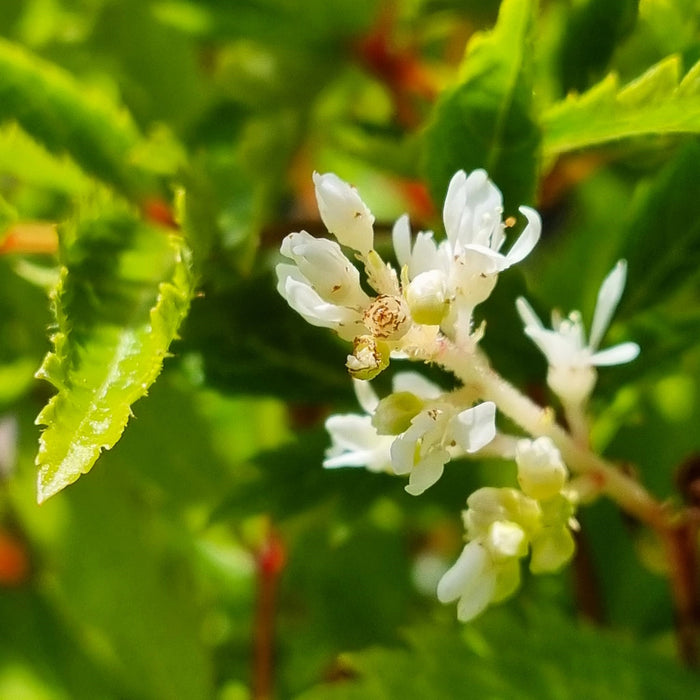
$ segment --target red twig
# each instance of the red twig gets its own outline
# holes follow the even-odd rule
[[[273,692],[273,667],[275,600],[278,581],[286,560],[286,550],[280,537],[270,528],[262,545],[256,553],[257,579],[257,599],[254,623],[252,692],[253,700],[270,700]]]

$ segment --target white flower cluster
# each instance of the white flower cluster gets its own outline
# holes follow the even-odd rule
[[[355,189],[333,174],[314,174],[315,189],[321,218],[338,242],[316,238],[303,231],[288,235],[283,242],[280,253],[293,262],[277,265],[278,289],[293,309],[312,325],[331,328],[343,339],[353,341],[353,351],[346,364],[353,377],[370,380],[388,366],[390,356],[411,356],[429,360],[429,349],[440,333],[463,344],[479,338],[472,328],[472,312],[493,290],[499,273],[528,255],[540,237],[541,223],[538,214],[527,206],[519,209],[528,221],[525,229],[507,254],[499,252],[505,241],[502,195],[481,169],[468,174],[461,170],[452,178],[445,201],[443,217],[447,238],[437,245],[431,232],[420,232],[412,246],[408,218],[404,215],[394,224],[393,235],[395,254],[401,268],[399,273],[383,261],[374,249],[373,216]],[[352,249],[364,266],[368,283],[378,294],[372,298],[363,290],[357,269],[342,251],[340,245]]]
[[[321,218],[336,240],[316,238],[304,231],[288,234],[280,249],[287,261],[277,264],[278,290],[293,309],[312,325],[330,328],[353,346],[346,362],[363,414],[332,415],[325,424],[332,440],[324,461],[325,468],[360,467],[409,477],[406,492],[417,496],[437,482],[450,458],[484,451],[516,461],[519,488],[480,488],[468,498],[464,519],[467,543],[457,561],[438,583],[438,598],[445,603],[458,601],[458,619],[470,620],[490,604],[508,597],[520,583],[520,560],[529,554],[531,572],[554,572],[574,555],[575,492],[568,484],[568,471],[556,446],[548,436],[530,440],[497,433],[495,421],[497,404],[483,398],[494,397],[509,416],[524,410],[528,416],[518,422],[532,432],[546,414],[494,374],[478,346],[484,327],[474,328],[473,310],[490,296],[500,272],[525,258],[538,242],[542,225],[538,213],[526,206],[519,209],[527,223],[507,253],[501,252],[514,218],[503,220],[502,196],[483,170],[456,173],[450,182],[442,213],[446,237],[437,243],[432,232],[419,232],[413,240],[407,215],[399,218],[392,229],[392,242],[399,270],[384,262],[374,248],[374,217],[355,189],[333,174],[313,175]],[[517,299],[517,309],[525,325],[525,332],[544,354],[549,364],[548,383],[561,400],[573,435],[585,442],[585,406],[596,380],[596,367],[630,361],[640,352],[636,343],[624,343],[602,351],[598,349],[625,287],[626,265],[621,260],[601,285],[588,342],[578,311],[565,318],[553,313],[551,329],[546,329],[524,298]],[[392,357],[439,363],[455,372],[465,385],[447,392],[413,371],[395,374],[391,393],[380,400],[369,382],[387,367]],[[362,284],[359,270],[340,246],[351,250],[365,272],[366,284]],[[489,380],[496,391],[483,390]]]
[[[549,438],[541,437],[534,441],[523,439],[517,445],[516,460],[521,491],[509,488],[480,488],[467,499],[468,508],[463,514],[467,543],[457,561],[441,578],[436,593],[443,604],[458,601],[458,618],[462,621],[470,620],[479,614],[491,603],[504,600],[516,590],[520,582],[520,559],[531,553],[530,568],[533,573],[553,572],[564,565],[573,555],[575,545],[570,529],[576,529],[573,495],[565,490],[568,473],[555,446]]]

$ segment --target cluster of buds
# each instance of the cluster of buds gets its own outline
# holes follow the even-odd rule
[[[500,433],[496,427],[497,404],[484,395],[470,366],[489,367],[478,345],[485,327],[474,328],[473,310],[490,296],[500,273],[529,255],[540,238],[541,218],[532,208],[520,207],[526,225],[507,253],[500,252],[515,218],[503,219],[502,195],[482,169],[468,174],[461,170],[451,179],[443,208],[444,239],[436,243],[432,232],[419,232],[413,240],[407,215],[399,218],[392,229],[392,242],[399,270],[383,260],[374,248],[374,217],[355,189],[333,174],[313,174],[320,216],[335,240],[316,238],[304,231],[289,234],[282,243],[281,254],[290,261],[277,264],[278,291],[308,323],[331,329],[353,346],[346,362],[363,414],[332,415],[325,424],[332,440],[323,465],[327,468],[360,467],[409,477],[406,492],[419,496],[440,478],[448,461],[456,457],[486,453],[516,460],[519,488],[481,488],[469,497],[464,517],[467,543],[455,565],[441,578],[437,595],[442,602],[458,601],[458,618],[468,620],[514,591],[520,582],[520,559],[529,554],[532,573],[556,571],[572,557],[575,495],[558,449],[548,436],[532,440]],[[601,285],[588,343],[577,311],[564,318],[554,313],[552,330],[546,329],[524,298],[516,301],[526,332],[546,356],[549,365],[548,384],[561,401],[571,426],[585,429],[584,409],[596,379],[595,367],[630,361],[640,352],[636,343],[624,343],[603,351],[597,350],[623,292],[626,268],[621,260]],[[392,392],[380,400],[369,382],[388,367],[393,357],[435,363],[453,371],[464,385],[448,392],[413,371],[394,375]],[[508,413],[509,394],[497,393],[498,407]],[[366,284],[361,284],[360,271],[342,248],[351,250],[365,274]]]
[[[483,611],[490,603],[504,600],[516,590],[520,582],[520,559],[530,553],[530,570],[535,574],[555,571],[568,562],[574,552],[574,541],[571,531],[578,527],[574,518],[576,493],[566,489],[568,472],[555,445],[548,437],[542,437],[532,441],[524,438],[518,442],[515,457],[521,489],[484,487],[474,492],[467,500],[468,509],[463,512],[467,543],[457,561],[441,578],[437,590],[438,599],[444,603],[458,602],[458,618],[462,621],[469,621]]]

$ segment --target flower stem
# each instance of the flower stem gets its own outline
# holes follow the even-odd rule
[[[493,401],[501,411],[532,436],[548,436],[557,446],[571,471],[592,477],[601,492],[606,494],[628,513],[661,533],[665,533],[671,525],[671,515],[665,507],[651,496],[642,485],[610,463],[592,452],[556,422],[554,411],[550,408],[543,408],[528,398],[491,368],[485,356],[477,349],[468,354],[452,343],[442,343],[434,360],[451,371],[466,385],[477,388],[482,399]]]

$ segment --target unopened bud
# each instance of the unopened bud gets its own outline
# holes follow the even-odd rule
[[[518,481],[524,493],[532,498],[540,500],[552,498],[560,492],[568,478],[568,472],[561,458],[559,451],[549,437],[540,437],[535,440],[523,439],[517,443],[515,460],[518,466]]]
[[[363,320],[370,333],[377,338],[392,340],[397,340],[404,336],[411,326],[411,322],[407,304],[401,296],[378,295],[366,309]]]
[[[346,366],[350,374],[354,378],[362,380],[370,380],[375,377],[389,365],[390,357],[390,348],[386,343],[369,335],[365,335],[354,338],[353,353],[347,357]]]
[[[373,248],[373,229],[374,217],[362,200],[356,189],[351,186],[332,173],[322,174],[314,173],[313,178],[315,186],[316,197],[321,218],[330,232],[335,235],[339,243],[354,249],[362,253],[366,253]]]
[[[372,424],[380,435],[398,435],[406,431],[411,426],[411,421],[423,408],[424,404],[422,400],[410,392],[397,392],[389,395],[381,400],[372,418]]]
[[[411,281],[406,292],[406,297],[412,318],[417,323],[428,325],[439,325],[447,312],[449,304],[447,296],[445,274],[439,270],[429,270],[418,275]]]

